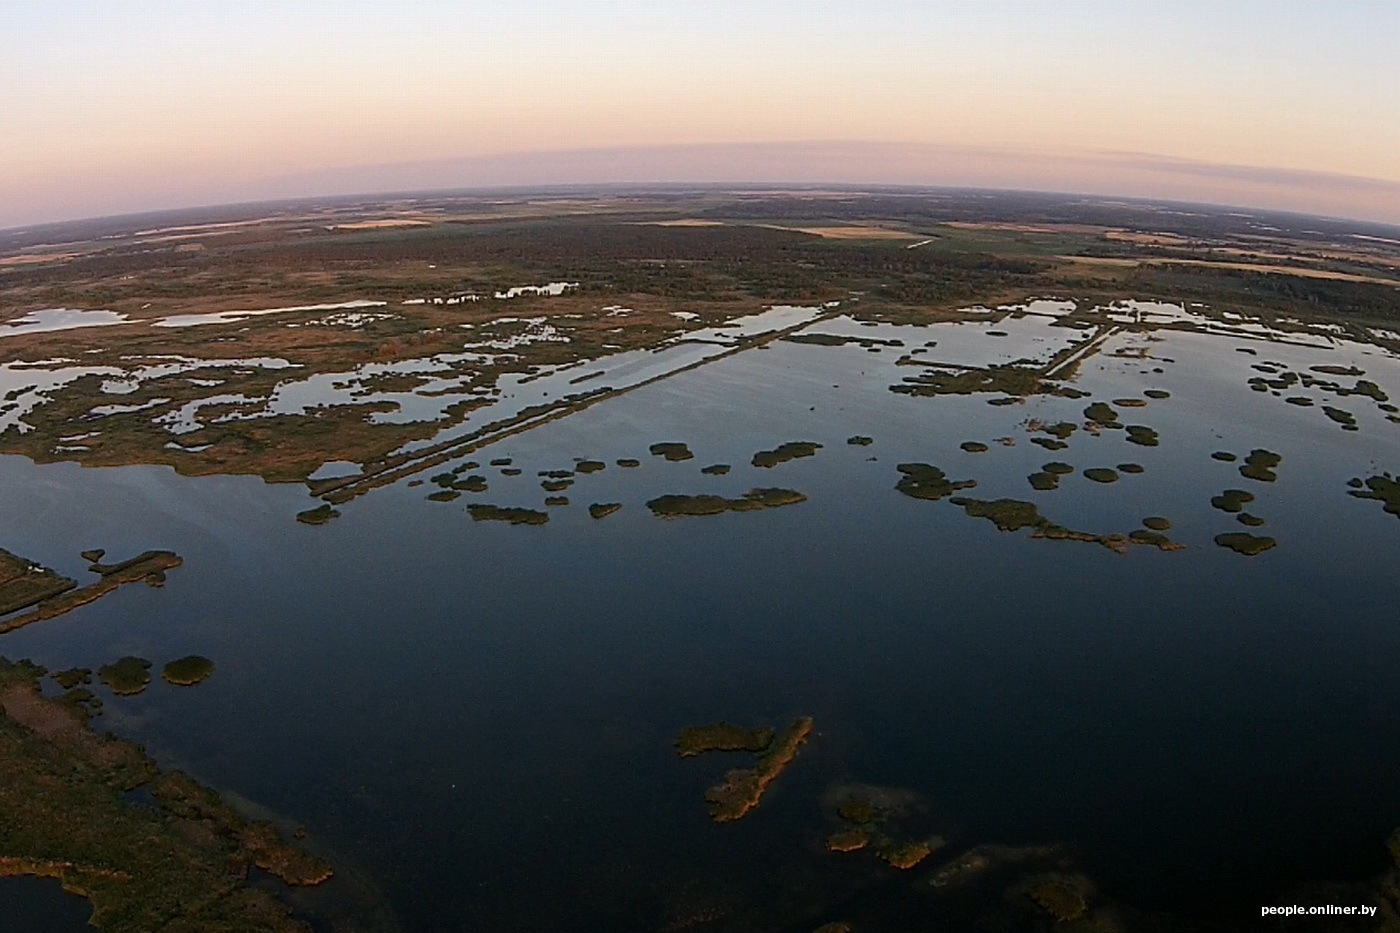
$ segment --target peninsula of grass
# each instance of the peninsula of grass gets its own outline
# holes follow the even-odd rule
[[[513,524],[543,525],[550,519],[547,513],[527,508],[513,507],[501,507],[493,505],[474,503],[468,505],[467,509],[473,521],[503,521]]]
[[[806,500],[806,496],[797,491],[778,488],[757,488],[746,492],[742,498],[732,499],[717,495],[684,495],[668,494],[649,500],[646,504],[655,515],[662,517],[716,515],[731,511],[741,512],[772,508],[799,503]]]
[[[0,548],[0,614],[5,614],[29,607],[73,589],[78,584],[73,580]],[[94,551],[99,556],[93,560],[100,559],[102,552]]]
[[[759,451],[753,457],[751,462],[753,466],[758,467],[770,468],[794,459],[813,456],[823,445],[814,442],[802,441],[784,443],[772,450]]]
[[[163,586],[166,570],[180,566],[182,560],[174,551],[146,551],[132,559],[109,564],[93,563],[89,569],[102,577],[98,582],[76,588],[64,588],[32,605],[27,611],[0,622],[0,633],[12,631],[34,622],[56,617],[104,596],[125,584],[141,581],[153,586]],[[5,593],[0,585],[0,597]]]
[[[782,774],[795,758],[799,748],[807,740],[812,728],[812,718],[802,717],[793,722],[777,736],[752,769],[730,771],[721,783],[709,789],[705,796],[709,805],[711,818],[717,822],[728,822],[741,818],[756,806],[769,786]]]
[[[773,741],[774,729],[767,727],[747,729],[726,722],[711,725],[687,727],[681,731],[675,743],[679,756],[683,758],[696,756],[713,751],[744,751],[756,753],[767,749]]]
[[[138,746],[89,729],[82,714],[63,700],[42,697],[37,683],[44,670],[28,663],[0,659],[0,827],[0,876],[28,875],[58,879],[64,889],[86,898],[92,905],[91,925],[108,933],[147,933],[158,930],[216,933],[311,933],[270,892],[248,885],[247,869],[254,864],[292,884],[314,884],[330,876],[326,863],[281,842],[270,823],[249,823],[220,801],[217,794],[178,772],[162,775]],[[148,786],[160,807],[131,803],[128,792]]]
[[[215,665],[211,660],[196,654],[168,662],[162,669],[161,675],[166,682],[178,686],[192,686],[205,680],[214,673]]]
[[[949,480],[941,469],[924,463],[903,463],[897,465],[898,471],[905,475],[898,482],[895,487],[899,492],[915,498],[936,501],[946,497],[959,490],[972,488],[977,485],[975,480]]]

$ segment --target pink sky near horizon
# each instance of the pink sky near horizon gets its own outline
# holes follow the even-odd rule
[[[873,0],[861,6],[816,0],[801,5],[721,0],[700,7],[594,0],[562,5],[526,0],[505,11],[492,4],[415,0],[389,5],[347,0],[330,8],[310,0],[192,5],[166,0],[19,0],[0,9],[0,29],[15,51],[0,61],[0,82],[13,90],[0,143],[0,227],[147,210],[302,196],[530,184],[654,182],[909,184],[1008,188],[1156,198],[1298,211],[1400,224],[1400,61],[1389,38],[1400,33],[1400,5],[1382,0],[1339,0],[1334,5],[1236,0],[1188,10],[1155,0],[943,3]]]

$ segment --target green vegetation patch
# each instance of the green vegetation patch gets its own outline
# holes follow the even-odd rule
[[[1254,500],[1254,495],[1248,491],[1236,489],[1227,489],[1210,500],[1210,504],[1215,508],[1230,513],[1237,513],[1241,512],[1245,504]]]
[[[590,474],[602,471],[607,467],[604,462],[596,460],[581,460],[575,464],[575,470],[579,473],[586,474]]]
[[[1031,537],[1055,540],[1070,540],[1097,543],[1118,553],[1126,553],[1130,545],[1137,544],[1155,546],[1162,550],[1179,550],[1182,546],[1171,541],[1163,535],[1147,532],[1142,535],[1100,534],[1076,531],[1057,524],[1042,516],[1034,503],[1014,499],[980,500],[957,496],[948,501],[961,508],[971,517],[988,519],[1001,531],[1013,532],[1026,528],[1032,528]]]
[[[215,670],[214,662],[202,656],[192,655],[166,663],[162,669],[162,678],[170,684],[180,686],[191,686],[206,680]]]
[[[1331,420],[1340,424],[1344,430],[1357,430],[1356,418],[1355,415],[1348,411],[1334,407],[1325,405],[1321,407],[1323,411]]]
[[[1045,880],[1032,885],[1027,891],[1027,895],[1033,902],[1058,923],[1070,923],[1082,919],[1088,908],[1085,898],[1076,888],[1060,880]]]
[[[502,507],[486,504],[474,503],[468,505],[467,509],[473,521],[503,521],[513,524],[543,525],[549,521],[548,513],[526,508],[512,507]]]
[[[677,442],[663,442],[650,445],[649,451],[652,455],[660,456],[669,461],[680,461],[692,459],[694,455],[685,443]],[[620,461],[618,465],[627,465]]]
[[[1254,556],[1275,547],[1277,542],[1274,538],[1265,536],[1257,536],[1248,533],[1238,532],[1217,535],[1214,540],[1217,545],[1228,548],[1240,554],[1247,556]]]
[[[1129,425],[1126,429],[1128,442],[1143,446],[1154,447],[1159,445],[1159,437],[1157,432],[1150,427],[1139,425]]]
[[[975,480],[952,481],[948,479],[941,469],[924,463],[901,463],[896,467],[904,476],[894,487],[900,492],[915,498],[935,501],[946,497],[959,490],[972,488],[977,485]]]
[[[1064,475],[1075,473],[1075,468],[1070,464],[1058,461],[1053,461],[1043,465],[1042,470],[1048,473]]]
[[[131,656],[124,656],[111,664],[100,667],[97,673],[99,680],[107,686],[115,694],[123,696],[139,694],[145,690],[152,680],[150,673],[151,662],[142,658]]]
[[[85,668],[74,668],[50,673],[51,677],[58,686],[66,690],[71,690],[78,687],[91,684],[92,670]]]
[[[681,731],[675,743],[679,756],[683,758],[696,756],[713,751],[745,751],[757,753],[769,747],[774,737],[774,729],[766,727],[746,729],[724,721],[713,725],[687,727]]]
[[[873,438],[867,436],[858,435],[848,438],[846,442],[848,445],[859,446],[868,446],[873,444]]]
[[[1057,489],[1059,485],[1059,476],[1053,473],[1047,472],[1038,472],[1028,475],[1028,483],[1037,491],[1048,491]]]
[[[700,472],[707,475],[723,475],[728,474],[731,470],[731,466],[728,464],[715,464],[702,468]]]
[[[732,499],[716,495],[684,495],[668,494],[649,500],[646,505],[656,516],[665,517],[715,515],[733,511],[754,511],[799,503],[806,500],[806,496],[793,490],[774,488],[759,488],[748,491],[742,498]]]
[[[601,519],[616,512],[622,508],[622,503],[595,503],[588,507],[589,515],[595,519]]]
[[[1167,531],[1173,526],[1170,520],[1164,517],[1156,516],[1153,516],[1142,519],[1142,524],[1147,528],[1156,531]]]
[[[73,589],[76,585],[75,581],[0,548],[0,614],[18,611]]]
[[[620,458],[615,461],[617,465],[622,468],[634,468],[640,466],[640,460],[633,458]]]
[[[1282,461],[1282,455],[1263,449],[1254,449],[1246,458],[1244,464],[1239,467],[1239,473],[1247,478],[1271,483],[1277,480],[1277,476],[1273,471]]]
[[[921,862],[933,852],[932,847],[924,842],[889,843],[880,849],[879,856],[893,867],[903,870],[911,869]]]
[[[756,806],[767,788],[782,774],[795,758],[799,748],[807,740],[812,728],[812,718],[802,716],[784,729],[761,755],[754,769],[729,771],[721,783],[710,788],[705,796],[710,808],[710,816],[717,822],[726,822],[739,819]]]
[[[1088,468],[1083,471],[1083,475],[1092,481],[1100,483],[1111,483],[1115,482],[1119,479],[1119,475],[1115,470],[1107,468]]]
[[[1369,477],[1362,481],[1358,479],[1351,481],[1350,485],[1357,487],[1349,490],[1349,495],[1357,498],[1381,501],[1384,505],[1384,512],[1400,517],[1400,483],[1387,473],[1382,475]]]
[[[1233,462],[1237,460],[1237,455],[1230,452],[1222,451],[1216,451],[1211,454],[1212,459],[1224,462]]]
[[[973,441],[967,441],[960,444],[960,447],[963,451],[971,453],[979,453],[988,451],[989,447],[985,443]]]
[[[1031,442],[1051,451],[1063,450],[1069,447],[1069,444],[1063,441],[1042,437],[1032,437]]]
[[[317,507],[302,511],[296,514],[296,521],[312,525],[322,525],[340,516],[340,512],[329,504],[323,504]]]
[[[247,868],[256,864],[292,883],[316,884],[331,874],[327,864],[281,842],[271,824],[247,822],[222,803],[214,792],[177,773],[162,775],[137,745],[91,731],[73,702],[43,698],[36,683],[43,670],[31,664],[0,659],[0,868],[0,876],[26,875],[56,878],[66,890],[84,896],[92,905],[91,925],[108,933],[147,933],[158,930],[210,933],[310,933],[309,927],[291,918],[289,909],[266,891],[247,886]],[[128,791],[149,785],[161,809],[129,802]],[[181,798],[204,803],[198,810],[181,804]]]
[[[544,499],[544,504],[549,507],[568,506],[570,502],[569,498],[565,496],[549,496]]]
[[[769,468],[794,459],[813,456],[823,445],[817,443],[805,441],[783,443],[773,450],[760,451],[754,455],[751,462],[753,466]]]
[[[430,501],[441,502],[447,502],[452,501],[460,497],[461,493],[457,490],[453,489],[444,489],[428,494],[425,498]]]
[[[1123,427],[1118,419],[1118,413],[1114,408],[1103,402],[1095,402],[1084,409],[1083,414],[1086,420],[1105,428],[1118,428]]]
[[[1265,519],[1248,512],[1241,512],[1236,515],[1236,520],[1243,525],[1256,527],[1266,524]]]
[[[1150,399],[1155,399],[1159,400],[1172,397],[1169,391],[1157,389],[1148,389],[1143,391],[1143,395]]]
[[[1145,468],[1141,465],[1136,463],[1129,462],[1127,463],[1121,463],[1117,465],[1117,470],[1122,473],[1133,474],[1140,474],[1145,472]]]

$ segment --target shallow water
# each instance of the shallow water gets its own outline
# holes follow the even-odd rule
[[[194,689],[157,683],[139,697],[109,697],[100,725],[143,742],[155,757],[303,825],[339,865],[367,873],[410,930],[795,929],[866,917],[861,929],[895,929],[938,903],[926,880],[943,860],[978,844],[1068,844],[1106,896],[1148,909],[1242,918],[1303,880],[1368,878],[1386,867],[1384,840],[1400,822],[1395,554],[1400,519],[1347,494],[1347,479],[1400,468],[1400,429],[1368,398],[1294,388],[1357,414],[1359,432],[1245,384],[1265,359],[1293,369],[1355,364],[1393,397],[1400,397],[1400,361],[1384,349],[1332,339],[1314,348],[1266,334],[1120,330],[1083,362],[1072,385],[1093,398],[1035,395],[1019,405],[987,406],[988,394],[909,397],[889,391],[912,371],[896,358],[933,340],[921,362],[987,363],[1048,358],[1089,332],[1051,327],[1046,315],[919,327],[849,325],[852,337],[906,341],[905,349],[775,342],[675,374],[470,454],[491,489],[442,504],[403,480],[340,506],[344,516],[320,528],[294,523],[307,492],[243,477],[180,478],[164,467],[89,469],[0,457],[5,547],[83,581],[85,547],[120,555],[163,546],[185,556],[163,590],[128,586],[97,604],[6,636],[0,651],[56,667],[96,666],[128,653],[163,662],[194,652],[216,660],[216,675]],[[670,744],[682,726],[719,721],[780,726],[801,714],[815,717],[816,733],[755,811],[736,824],[711,824],[701,795],[742,757],[679,760]],[[823,796],[852,781],[908,789],[920,802],[907,831],[946,835],[949,847],[905,874],[865,854],[827,854],[820,841],[837,827]],[[1170,517],[1178,552],[1037,539],[893,489],[909,460],[979,483],[961,496],[1031,500],[1054,522],[1092,533],[1130,532],[1149,514]],[[1127,443],[1123,431],[1075,431],[1062,451],[1031,444],[1027,421],[1083,423],[1086,404],[1136,396],[1151,387],[1171,395],[1118,415],[1160,433],[1156,448]],[[660,520],[644,504],[663,493],[738,496],[755,486],[798,489],[808,501],[758,512]],[[466,502],[543,509],[539,470],[571,469],[576,457],[604,460],[604,471],[579,476],[543,527],[471,521]],[[669,354],[723,352],[713,345],[679,344],[656,355],[613,357],[600,384],[676,371]],[[1076,472],[1040,493],[1025,478],[1053,459],[1082,469],[1138,462],[1146,471],[1103,486]],[[1281,452],[1276,483],[1252,481],[1211,452]],[[1250,530],[1208,503],[1226,487],[1250,490],[1264,527]],[[815,455],[763,469],[749,463],[755,452],[800,439],[824,445]],[[1215,534],[1247,530],[1276,537],[1276,549],[1248,558],[1214,544]],[[687,442],[695,459],[672,463],[646,450],[662,441]],[[621,501],[622,511],[595,521],[585,507]],[[841,321],[822,321],[812,332],[843,333]],[[486,465],[510,456],[518,477]],[[733,465],[729,475],[701,474],[713,462]]]

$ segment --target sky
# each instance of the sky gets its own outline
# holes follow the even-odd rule
[[[287,197],[484,186],[610,182],[773,182],[976,186],[1167,198],[1400,223],[1400,3],[1395,0],[967,0],[742,0],[512,0],[268,0],[0,0],[0,227],[138,211]]]

